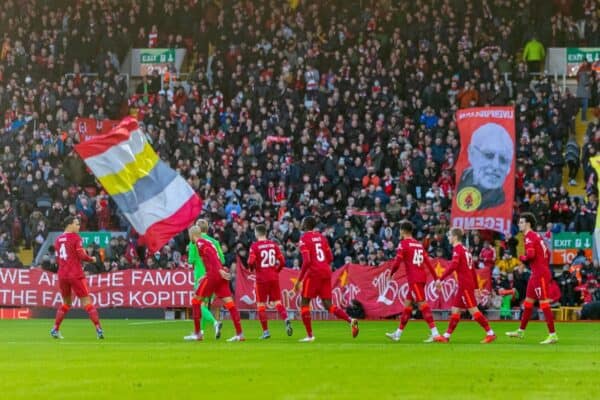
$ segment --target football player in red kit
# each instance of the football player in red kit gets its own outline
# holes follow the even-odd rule
[[[332,277],[331,264],[333,257],[328,241],[321,233],[316,230],[316,218],[309,216],[304,218],[302,225],[303,234],[300,239],[299,246],[302,257],[302,268],[298,279],[293,288],[297,292],[302,285],[301,316],[306,329],[307,335],[301,342],[313,342],[314,338],[311,324],[310,303],[311,299],[319,297],[323,304],[324,308],[337,317],[350,323],[352,336],[355,338],[359,334],[358,321],[349,317],[344,310],[332,304],[331,300],[332,296],[331,277]]]
[[[392,269],[392,275],[399,269],[401,265],[405,266],[409,288],[409,293],[404,303],[404,308],[401,317],[399,326],[394,333],[386,333],[387,337],[394,341],[400,340],[402,333],[412,314],[412,309],[413,303],[416,303],[431,331],[431,336],[425,342],[434,342],[432,341],[444,342],[435,325],[430,307],[425,299],[425,285],[427,281],[426,270],[423,268],[426,267],[434,278],[437,276],[425,251],[422,244],[413,238],[414,225],[409,221],[403,221],[400,225],[400,230],[401,240],[398,246],[394,266]]]
[[[59,289],[63,299],[63,303],[58,309],[56,314],[54,327],[50,332],[51,336],[57,339],[63,338],[60,332],[60,326],[65,316],[72,306],[73,294],[79,298],[83,307],[88,314],[96,329],[98,339],[104,339],[103,331],[99,319],[97,310],[92,303],[88,290],[86,278],[82,266],[82,262],[96,262],[96,258],[88,255],[82,245],[82,240],[79,235],[80,225],[80,221],[77,217],[69,216],[64,221],[65,231],[57,237],[54,243],[57,258],[58,270],[58,278]]]
[[[202,340],[203,336],[200,330],[200,321],[202,318],[202,310],[203,302],[214,294],[223,300],[224,306],[229,312],[236,331],[236,335],[226,341],[230,342],[243,341],[245,340],[242,330],[239,312],[234,302],[229,283],[231,275],[223,266],[213,243],[207,239],[201,236],[202,231],[196,224],[189,229],[190,240],[195,243],[198,249],[198,253],[204,263],[206,270],[206,274],[200,281],[194,297],[196,308],[194,310],[197,315],[194,319],[196,340]]]
[[[548,327],[549,336],[539,344],[553,344],[558,342],[558,337],[555,330],[554,324],[554,320],[551,308],[551,299],[549,295],[549,289],[552,278],[549,265],[549,251],[543,239],[533,229],[537,224],[534,215],[530,213],[524,213],[520,215],[519,224],[519,229],[524,235],[525,254],[519,258],[523,263],[528,263],[531,270],[531,276],[528,282],[520,326],[518,330],[506,333],[507,336],[521,339],[524,338],[524,332],[533,312],[534,302],[538,300]]]
[[[474,319],[486,332],[486,336],[480,343],[492,343],[497,338],[494,332],[490,327],[488,321],[478,308],[475,293],[479,288],[476,271],[473,266],[472,258],[471,254],[462,243],[464,232],[459,228],[452,228],[449,233],[450,242],[453,247],[453,253],[452,260],[449,267],[442,276],[440,280],[444,279],[452,273],[456,271],[458,283],[458,291],[454,299],[454,303],[451,309],[451,316],[448,328],[443,337],[449,340],[460,320],[460,313],[466,308]],[[441,287],[439,279],[436,286]]]
[[[270,338],[270,333],[268,327],[266,308],[267,301],[274,302],[276,308],[280,316],[285,322],[286,332],[289,337],[293,334],[291,323],[288,317],[287,312],[281,301],[281,292],[279,282],[279,273],[285,265],[285,259],[277,243],[267,239],[267,230],[265,225],[260,224],[255,227],[256,242],[251,245],[249,252],[248,267],[251,271],[255,271],[256,279],[256,287],[257,309],[259,318],[263,331],[263,333],[260,339],[266,339]]]

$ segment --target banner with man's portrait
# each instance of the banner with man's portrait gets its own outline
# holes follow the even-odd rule
[[[455,116],[460,136],[461,148],[456,165],[456,181],[451,214],[452,226],[470,230],[492,230],[505,233],[511,230],[515,181],[515,120],[513,107],[486,107],[484,108],[472,108],[459,110]]]

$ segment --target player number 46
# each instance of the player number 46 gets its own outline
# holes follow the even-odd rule
[[[424,260],[423,249],[416,249],[413,254],[413,258],[412,262],[414,265],[421,266]]]

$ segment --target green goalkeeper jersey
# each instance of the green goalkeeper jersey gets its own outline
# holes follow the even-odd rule
[[[194,279],[195,285],[202,278],[204,277],[206,273],[205,266],[203,262],[201,257],[199,256],[197,246],[191,241],[188,247],[188,262],[194,266]],[[222,251],[220,243],[214,238],[202,232],[201,237],[211,242],[214,246],[218,254],[220,260],[223,265],[225,261],[224,255]]]

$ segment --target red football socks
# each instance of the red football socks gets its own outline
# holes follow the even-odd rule
[[[308,337],[312,337],[313,333],[311,324],[311,320],[310,307],[308,306],[302,306],[301,309],[301,314],[302,320],[306,330]]]
[[[100,324],[99,317],[97,310],[92,304],[87,304],[89,305],[85,306],[85,310],[88,314],[90,319],[96,328],[99,329],[101,328]]]
[[[59,331],[60,327],[60,326],[66,315],[70,309],[70,306],[63,304],[57,310],[55,320],[54,329]]]
[[[480,326],[487,332],[491,330],[489,323],[485,316],[480,312],[476,312],[473,316],[474,320],[479,323]]]
[[[403,311],[401,315],[399,327],[400,330],[404,330],[404,329],[410,318],[412,314],[412,310],[413,310],[411,306],[408,306],[403,309]]]
[[[524,305],[524,309],[522,314],[520,326],[519,330],[525,330],[533,312],[533,304],[525,300]]]
[[[282,319],[286,320],[288,319],[288,315],[286,310],[282,303],[277,303],[276,306],[276,308],[279,314]]]
[[[329,309],[328,311],[333,314],[338,318],[344,320],[351,323],[351,319],[347,313],[342,309],[332,304]]]
[[[429,327],[431,329],[435,328],[435,324],[431,310],[430,306],[426,303],[424,303],[420,306],[420,310],[422,314],[424,320],[425,320]]]
[[[452,334],[455,329],[457,326],[460,320],[460,314],[456,313],[453,313],[450,318],[450,321],[447,330],[446,334]]]
[[[241,335],[242,333],[242,329],[240,320],[240,316],[238,311],[237,308],[233,302],[225,303],[225,307],[229,312],[236,331],[236,335]]]
[[[543,312],[548,328],[549,333],[551,334],[555,333],[554,320],[554,319],[551,308],[549,303],[541,303],[541,308]]]
[[[201,308],[201,303],[198,299],[193,299],[192,302],[192,316],[194,324],[194,332],[196,335],[200,334],[201,328],[200,322],[201,320],[202,315]]]
[[[263,331],[269,330],[268,329],[267,316],[266,311],[266,307],[264,306],[259,306],[257,309],[259,318]]]

